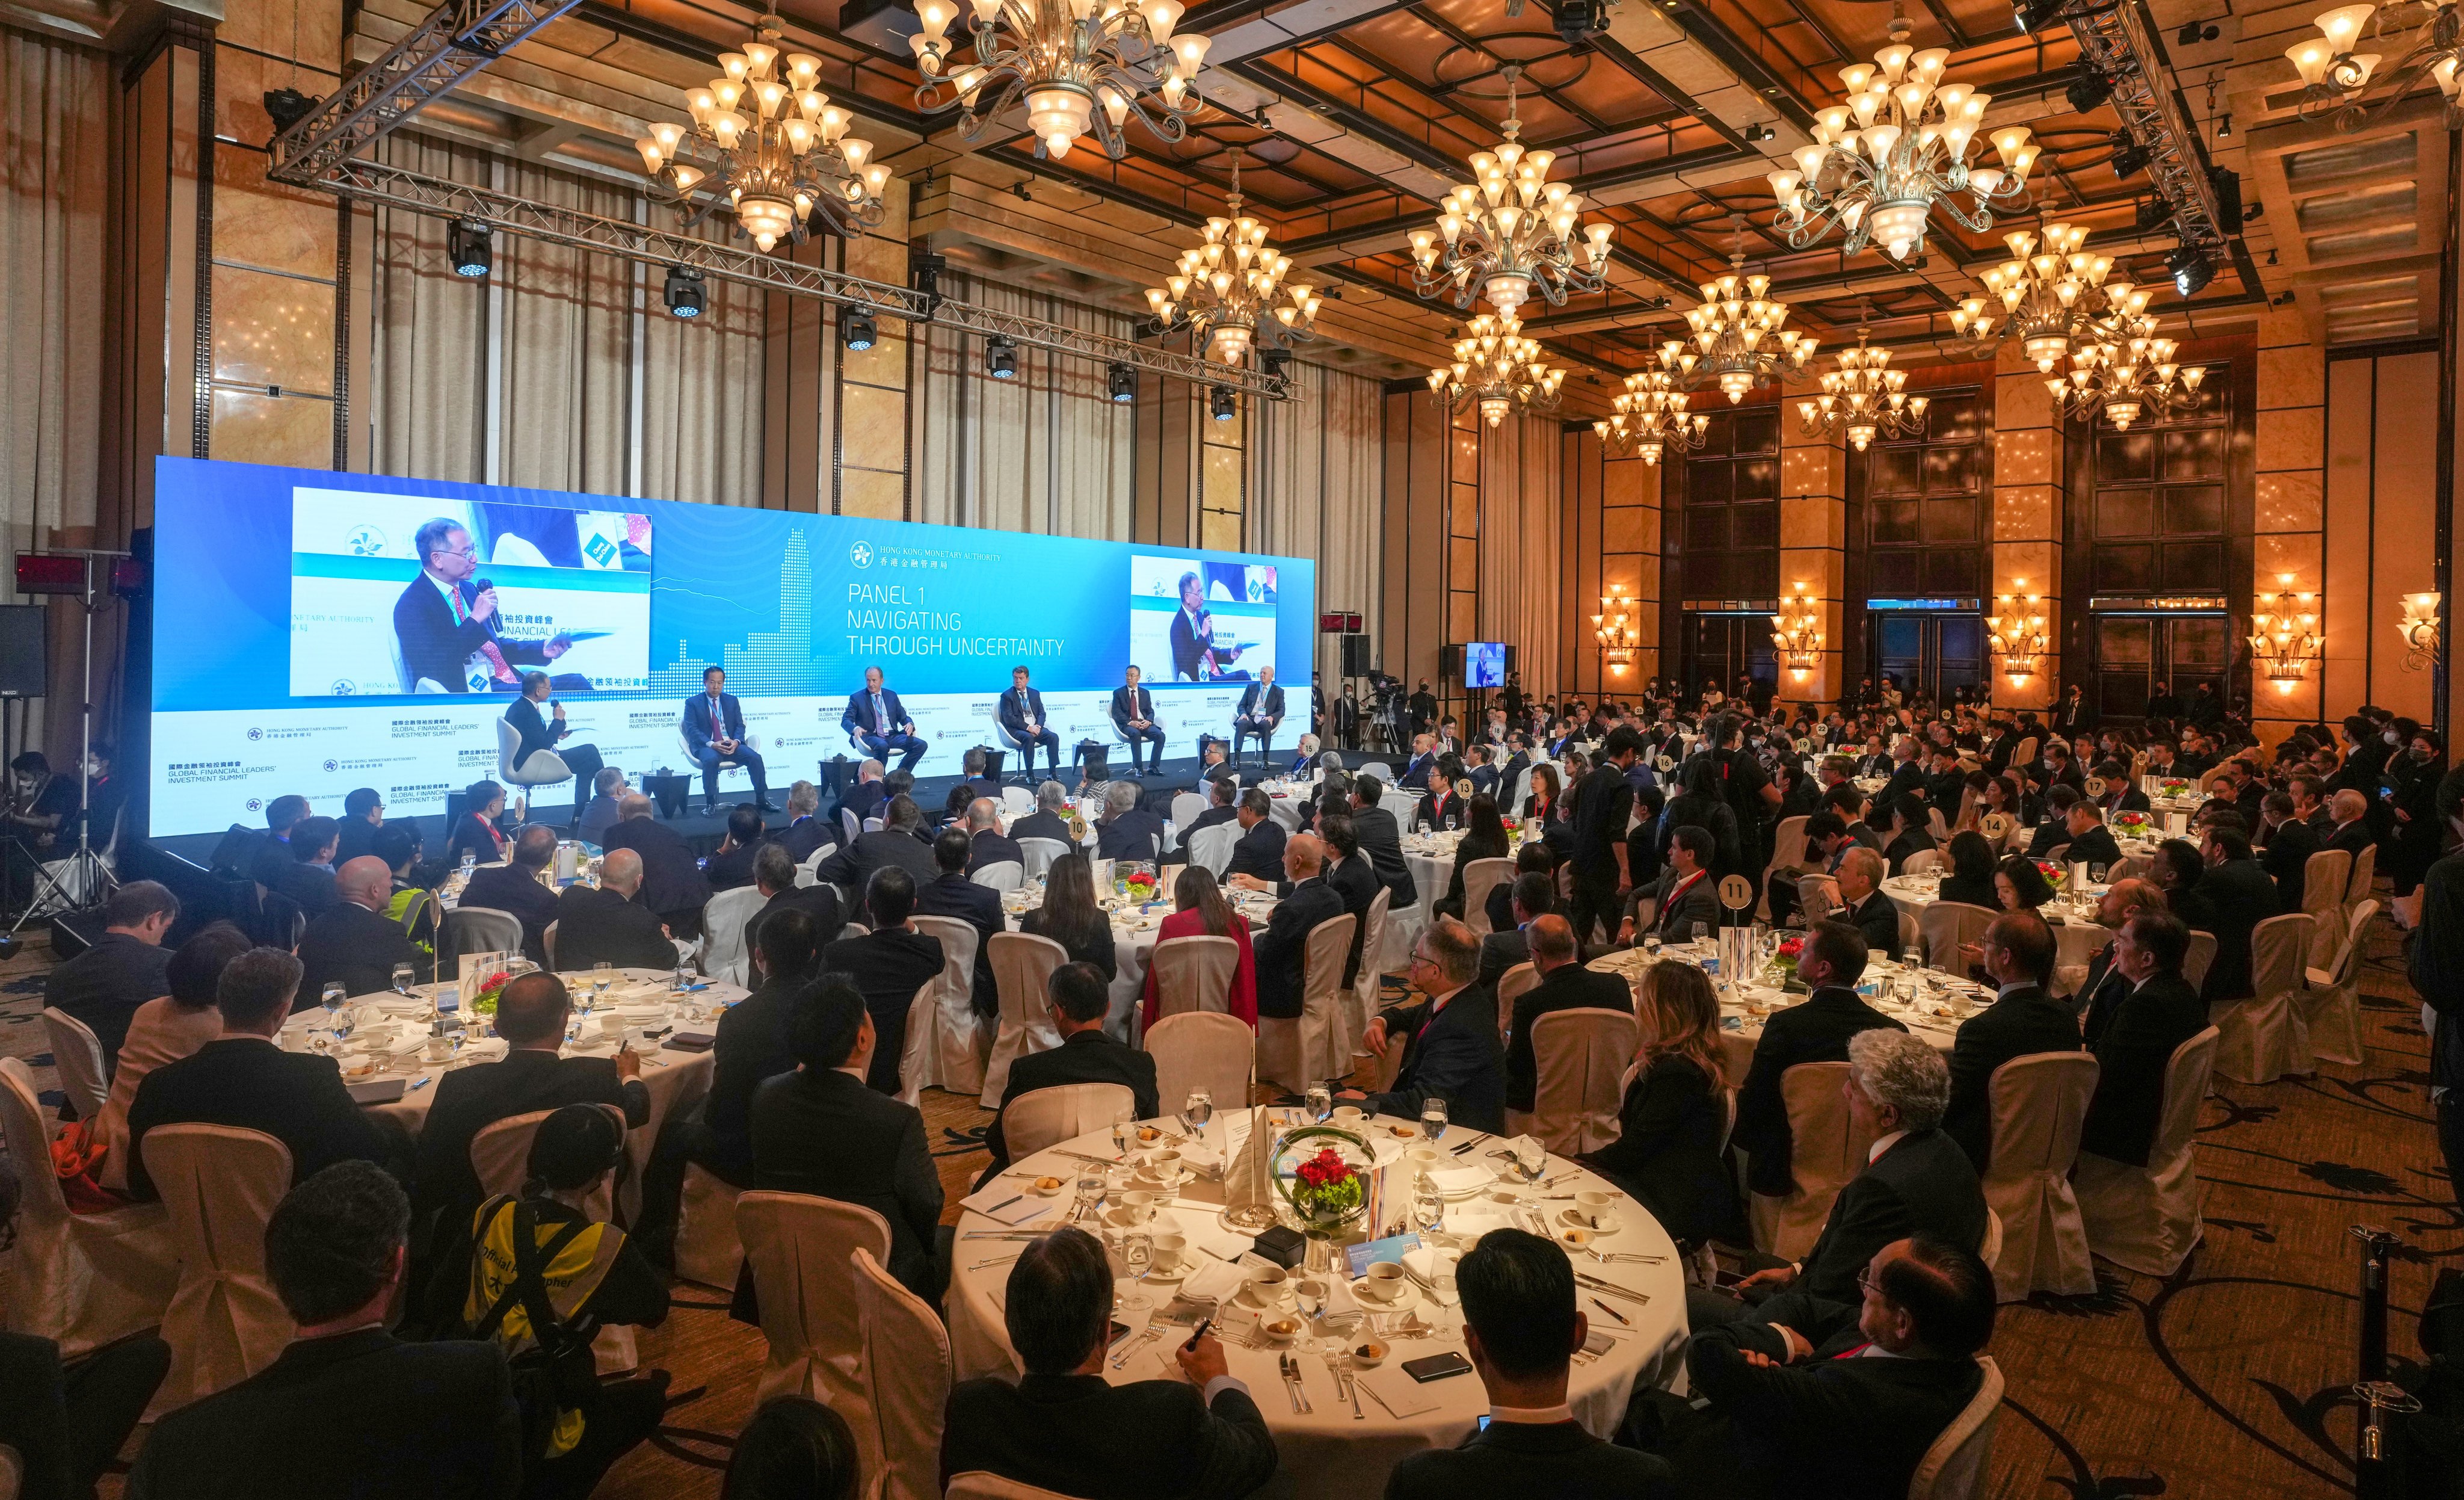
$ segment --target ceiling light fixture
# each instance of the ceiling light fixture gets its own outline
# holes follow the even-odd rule
[[[2126,430],[2143,417],[2159,421],[2198,408],[2206,366],[2178,364],[2176,341],[2156,335],[2156,319],[2143,313],[2131,320],[2124,336],[2073,349],[2069,372],[2046,380],[2057,406],[2070,415],[2092,421],[2099,412],[2119,430]]]
[[[1592,428],[1607,451],[1622,456],[1641,456],[1647,466],[1656,466],[1664,451],[1684,453],[1700,444],[1707,428],[1708,416],[1687,413],[1688,396],[1666,370],[1650,370],[1627,377],[1609,419],[1595,421]]]
[[[1520,334],[1520,320],[1510,316],[1484,314],[1473,319],[1455,344],[1452,364],[1431,369],[1427,380],[1431,388],[1452,410],[1472,403],[1487,425],[1495,428],[1512,410],[1540,411],[1554,409],[1567,369],[1544,364],[1541,345]]]
[[[698,270],[678,266],[670,266],[666,272],[663,291],[665,305],[673,317],[688,320],[698,317],[706,308],[706,285],[702,274]]]
[[[492,237],[488,226],[475,220],[456,220],[448,229],[449,258],[456,276],[468,278],[481,278],[489,276],[492,265]]]
[[[1980,275],[1989,297],[1969,297],[1949,317],[1969,354],[1986,358],[1997,343],[2015,340],[2042,374],[2052,374],[2073,345],[2100,342],[2119,335],[2145,308],[2150,294],[2126,279],[2112,279],[2113,259],[2084,251],[2087,228],[2059,222],[2035,232],[2015,230],[2004,237],[2013,257]]]
[[[1875,54],[1875,62],[1840,69],[1848,102],[1817,111],[1813,143],[1794,153],[1798,169],[1769,174],[1779,206],[1776,220],[1793,249],[1807,249],[1825,237],[1835,220],[1845,231],[1845,250],[1853,255],[1871,240],[1902,262],[1924,251],[1930,213],[1937,207],[1965,230],[1981,232],[1992,227],[1991,207],[2013,202],[2025,193],[2027,174],[2038,153],[2026,126],[2010,125],[1991,133],[2000,166],[1970,165],[1967,158],[1991,99],[1968,84],[1942,82],[1947,49],[1913,50],[1905,40],[1912,29],[1895,0],[1889,45]]]
[[[1698,288],[1702,303],[1685,314],[1690,337],[1662,343],[1659,366],[1686,390],[1715,385],[1734,405],[1757,386],[1801,373],[1818,344],[1815,339],[1783,327],[1792,310],[1786,302],[1769,297],[1769,275],[1745,275],[1744,218],[1738,217],[1729,273]]]
[[[1522,145],[1516,99],[1520,66],[1508,63],[1503,70],[1507,85],[1507,114],[1500,145],[1470,155],[1474,180],[1457,186],[1442,201],[1436,230],[1411,232],[1418,294],[1424,298],[1448,297],[1456,307],[1466,309],[1485,297],[1501,317],[1512,320],[1536,290],[1551,306],[1562,305],[1569,294],[1599,291],[1609,254],[1612,226],[1596,221],[1582,231],[1581,254],[1576,256],[1578,214],[1583,199],[1565,183],[1548,183],[1547,175],[1556,154]]]
[[[1100,11],[1093,0],[969,0],[976,60],[943,77],[955,48],[945,33],[958,13],[954,0],[914,0],[922,30],[910,40],[923,80],[914,92],[917,108],[930,115],[960,109],[960,136],[971,144],[1022,99],[1038,157],[1059,160],[1090,132],[1108,158],[1120,161],[1129,149],[1122,126],[1133,114],[1159,139],[1171,143],[1186,138],[1186,121],[1204,102],[1193,89],[1211,39],[1201,33],[1175,34],[1186,8],[1181,0],[1107,0]]]
[[[634,143],[649,177],[671,188],[688,228],[719,211],[733,211],[741,230],[766,254],[781,240],[803,240],[808,220],[818,215],[835,232],[847,236],[878,225],[886,212],[880,196],[891,174],[887,166],[871,162],[872,143],[847,134],[855,118],[817,89],[823,59],[808,54],[780,52],[783,30],[778,14],[768,12],[757,24],[756,38],[718,57],[724,76],[685,92],[692,127],[660,121]]]
[[[1228,365],[1243,365],[1251,347],[1286,344],[1313,338],[1313,321],[1320,300],[1311,283],[1281,281],[1292,265],[1290,257],[1267,249],[1267,226],[1242,211],[1243,197],[1240,190],[1241,151],[1234,150],[1231,189],[1226,198],[1228,215],[1209,218],[1201,244],[1185,251],[1163,287],[1146,289],[1146,298],[1164,334],[1187,328],[1194,350],[1202,349],[1205,359]]]
[[[1890,350],[1870,346],[1865,309],[1861,307],[1857,347],[1837,354],[1837,370],[1821,373],[1819,395],[1798,402],[1802,431],[1806,437],[1835,437],[1844,433],[1857,452],[1863,452],[1877,436],[1897,437],[1923,432],[1929,397],[1905,395],[1906,371],[1889,369]]]
[[[2345,5],[2321,13],[2313,19],[2322,35],[2292,46],[2285,55],[2295,66],[2303,87],[2297,113],[2304,120],[2331,114],[2337,130],[2358,129],[2374,107],[2381,115],[2413,92],[2425,73],[2435,81],[2450,105],[2450,128],[2464,112],[2464,79],[2459,79],[2459,63],[2464,63],[2464,18],[2453,0],[2409,0],[2385,8],[2367,4]],[[2376,15],[2372,40],[2403,46],[2403,31],[2411,29],[2410,45],[2390,68],[2379,71],[2384,53],[2357,53],[2363,29]],[[2365,100],[2374,81],[2385,85],[2379,103],[2369,107]]]
[[[988,337],[986,347],[986,364],[988,376],[1000,380],[1013,380],[1017,377],[1019,364],[1018,347],[1007,336],[996,334]]]

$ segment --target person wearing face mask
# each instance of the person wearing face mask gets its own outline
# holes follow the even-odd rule
[[[2436,809],[2446,769],[2442,738],[2432,728],[2415,729],[2400,764],[2390,764],[2387,803],[2394,824],[2391,839],[2382,843],[2382,856],[2393,882],[2396,896],[2409,895],[2439,853],[2441,824]]]

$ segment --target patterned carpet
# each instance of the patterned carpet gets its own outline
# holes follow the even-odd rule
[[[2101,1264],[2098,1295],[2005,1307],[1992,1350],[2010,1380],[1987,1489],[1992,1497],[2295,1497],[2349,1491],[2359,1251],[2346,1229],[2364,1223],[2391,1228],[2406,1242],[2394,1282],[2390,1347],[2400,1360],[2417,1354],[2413,1324],[2434,1269],[2464,1258],[2464,1219],[2439,1163],[2426,1095],[2426,1044],[2391,928],[2379,924],[2364,982],[2368,1061],[2359,1069],[2325,1065],[2318,1077],[2254,1089],[2223,1082],[2202,1115],[2200,1166],[2207,1187],[2207,1241],[2176,1277],[2159,1282]],[[597,1491],[612,1500],[715,1497],[733,1435],[747,1418],[760,1357],[759,1335],[726,1317],[718,1292],[681,1285],[669,1324],[641,1337],[644,1361],[674,1373],[670,1420],[657,1440],[625,1459]],[[38,947],[0,967],[0,1053],[28,1057],[50,1087],[48,1048],[37,1016],[48,954]],[[930,1092],[925,1108],[952,1203],[985,1161],[978,1135],[989,1115],[966,1099]]]

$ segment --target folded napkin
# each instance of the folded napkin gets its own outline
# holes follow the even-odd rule
[[[1475,1201],[1469,1203],[1451,1208],[1446,1212],[1444,1227],[1448,1234],[1473,1242],[1490,1231],[1516,1226],[1510,1218],[1483,1201]],[[1415,1264],[1406,1256],[1407,1267]],[[1416,1267],[1426,1273],[1427,1267]]]
[[[1177,1148],[1183,1164],[1200,1176],[1213,1177],[1220,1175],[1224,1163],[1223,1155],[1220,1150],[1194,1142]]]
[[[1450,1196],[1477,1191],[1496,1181],[1494,1173],[1485,1167],[1464,1166],[1439,1170],[1429,1174],[1431,1181],[1442,1194]]]
[[[1426,1388],[1396,1366],[1383,1366],[1376,1369],[1361,1372],[1357,1378],[1358,1384],[1369,1393],[1396,1418],[1406,1418],[1436,1409],[1441,1402]]]
[[[1192,1246],[1223,1261],[1232,1261],[1251,1251],[1255,1237],[1221,1226],[1218,1210],[1211,1207],[1175,1208],[1173,1218]]]
[[[1230,1262],[1202,1257],[1182,1281],[1179,1295],[1188,1300],[1225,1302],[1241,1291],[1246,1280],[1245,1273]]]
[[[1058,1201],[1045,1199],[1013,1185],[1014,1180],[996,1180],[995,1183],[961,1200],[961,1206],[985,1215],[1005,1225],[1019,1225],[1050,1213]]]
[[[1355,1296],[1349,1282],[1339,1275],[1328,1278],[1328,1290],[1323,1308],[1324,1315],[1331,1317],[1345,1317],[1362,1311],[1360,1302]]]

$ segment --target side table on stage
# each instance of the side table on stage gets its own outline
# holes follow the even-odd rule
[[[642,789],[656,802],[660,819],[673,822],[683,817],[693,779],[690,773],[651,772],[641,777]]]

